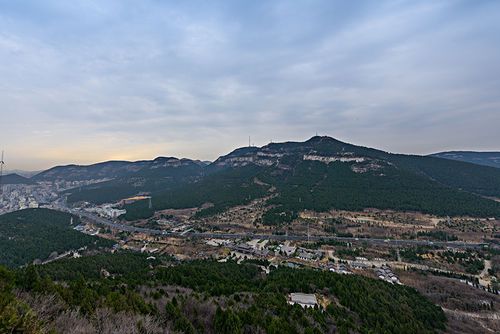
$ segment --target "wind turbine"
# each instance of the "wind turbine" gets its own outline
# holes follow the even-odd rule
[[[3,172],[4,159],[4,152],[3,150],[1,154],[0,165],[0,195],[4,194],[3,193],[3,186],[2,182]]]

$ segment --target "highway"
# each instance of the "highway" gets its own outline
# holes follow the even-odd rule
[[[370,244],[375,244],[395,246],[436,246],[446,248],[446,247],[462,249],[471,249],[482,248],[488,244],[484,243],[471,243],[454,241],[452,242],[421,240],[407,240],[389,239],[363,238],[328,236],[286,235],[264,234],[246,233],[242,234],[238,233],[215,233],[187,232],[189,233],[174,232],[131,226],[113,222],[88,212],[80,210],[74,210],[62,207],[58,209],[89,219],[95,223],[110,227],[118,230],[130,232],[136,232],[167,237],[186,238],[227,239],[240,239],[245,238],[271,240],[286,241],[284,240],[297,241],[334,241],[354,243],[366,242]]]

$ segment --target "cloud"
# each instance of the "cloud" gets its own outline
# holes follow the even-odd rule
[[[58,163],[87,163],[117,157],[133,159],[151,158],[157,155],[174,155],[211,160],[246,142],[249,134],[259,146],[271,140],[302,140],[318,132],[356,143],[401,152],[427,153],[444,149],[499,149],[500,99],[500,35],[500,3],[483,2],[472,5],[466,2],[402,1],[365,2],[323,1],[223,1],[219,2],[187,1],[176,3],[153,1],[53,1],[0,1],[0,93],[2,146],[9,153],[11,168],[39,169]]]

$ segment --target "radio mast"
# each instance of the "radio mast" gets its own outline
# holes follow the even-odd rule
[[[5,164],[4,161],[4,152],[3,150],[1,154],[0,165],[0,195],[4,194],[3,193],[3,186],[2,182],[3,174],[3,165]]]

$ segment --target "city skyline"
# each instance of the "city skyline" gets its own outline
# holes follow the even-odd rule
[[[367,2],[314,1],[300,3],[284,1],[266,2],[223,1],[215,3],[188,1],[177,4],[152,1],[76,1],[69,3],[62,1],[0,1],[0,75],[1,133],[0,148],[6,151],[6,169],[39,170],[68,163],[87,164],[109,160],[138,160],[166,156],[211,160],[247,144],[249,134],[254,145],[261,146],[273,141],[303,141],[318,133],[351,143],[401,153],[427,154],[445,150],[467,150],[490,151],[500,150],[500,111],[500,67],[497,62],[500,57],[500,3],[492,1],[474,2],[452,1],[439,3],[399,1]]]

